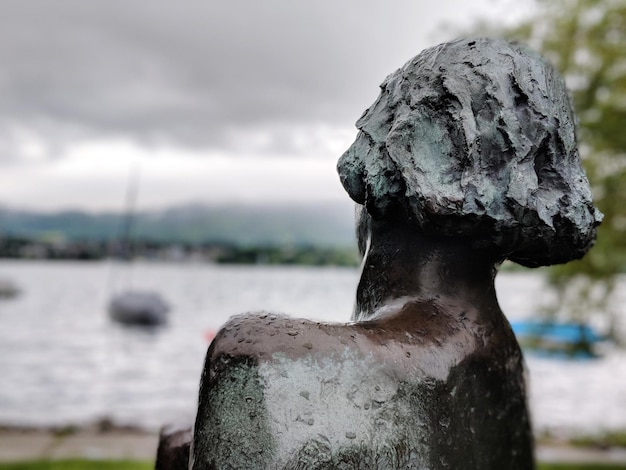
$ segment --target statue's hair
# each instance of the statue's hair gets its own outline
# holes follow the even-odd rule
[[[555,264],[582,257],[592,245],[602,216],[592,203],[589,183],[581,166],[575,137],[575,119],[564,82],[552,67],[537,55],[509,42],[484,38],[451,42],[424,51],[385,79],[378,99],[356,123],[360,131],[355,142],[339,160],[338,169],[342,183],[352,199],[364,206],[374,219],[405,220],[423,234],[468,237],[476,247],[499,249],[503,256],[526,266]]]

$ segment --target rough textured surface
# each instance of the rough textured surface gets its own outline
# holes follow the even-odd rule
[[[352,199],[365,206],[372,217],[380,219],[410,219],[417,230],[425,234],[471,237],[475,246],[497,246],[506,257],[523,265],[534,266],[565,262],[583,256],[592,244],[601,215],[592,205],[588,181],[581,167],[575,136],[575,120],[563,81],[550,66],[537,56],[515,45],[499,40],[481,39],[465,40],[440,45],[424,51],[384,81],[379,98],[356,123],[360,132],[355,142],[339,161],[338,168],[342,182]]]
[[[190,469],[236,469],[269,468],[275,448],[275,438],[270,429],[265,401],[263,380],[258,371],[257,358],[251,355],[245,356],[224,356],[208,365],[203,374],[200,392],[200,397],[211,397],[207,400],[200,400],[196,421]]]
[[[165,426],[161,431],[159,437],[159,441],[155,466],[155,470],[187,470],[188,466],[192,436],[192,426],[173,426]]]

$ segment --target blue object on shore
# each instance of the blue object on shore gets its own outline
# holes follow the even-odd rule
[[[544,356],[575,359],[585,359],[599,357],[594,349],[594,345],[606,339],[588,325],[582,323],[568,322],[560,322],[548,320],[523,320],[511,322],[512,328],[522,347],[535,353]]]

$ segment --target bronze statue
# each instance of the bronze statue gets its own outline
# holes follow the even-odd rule
[[[456,40],[424,51],[384,81],[379,98],[356,123],[361,133],[337,164],[342,183],[359,208],[357,230],[363,264],[352,323],[325,324],[266,313],[248,314],[232,318],[220,331],[208,350],[201,386],[189,468],[198,469],[492,469],[525,470],[534,468],[532,437],[527,410],[521,351],[496,299],[494,280],[498,266],[507,258],[529,267],[557,263],[580,257],[592,246],[601,215],[592,205],[588,182],[581,168],[575,140],[574,118],[563,82],[547,63],[520,47],[497,39]]]

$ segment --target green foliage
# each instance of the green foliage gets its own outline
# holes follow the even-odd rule
[[[585,435],[571,439],[570,443],[575,446],[587,448],[592,447],[601,449],[616,448],[626,448],[626,432],[622,431],[612,431],[599,434]]]
[[[626,469],[626,465],[618,464],[593,464],[585,463],[577,464],[573,463],[571,464],[539,464],[537,468],[540,470],[622,470]]]
[[[595,247],[581,260],[550,268],[549,278],[560,294],[558,306],[567,308],[569,316],[584,317],[588,311],[595,309],[603,310],[607,308],[606,301],[612,291],[615,275],[626,270],[626,26],[626,0],[537,0],[537,13],[525,22],[509,30],[499,31],[501,35],[527,43],[550,60],[566,79],[579,120],[579,145],[583,162],[591,183],[595,203],[604,214],[604,220],[599,230]]]
[[[217,256],[216,262],[222,264],[240,264],[287,265],[328,266],[358,266],[358,254],[356,248],[336,248],[302,247],[233,247],[222,249],[221,254]]]
[[[47,461],[31,462],[9,463],[0,463],[0,470],[146,470],[154,468],[154,464],[150,462],[112,461],[72,460],[67,460],[63,461]],[[591,464],[587,463],[583,464],[540,464],[536,467],[540,470],[626,470],[626,464]]]
[[[154,468],[154,463],[150,462],[130,461],[98,460],[91,460],[73,459],[71,460],[45,461],[33,461],[10,463],[0,463],[0,470],[150,470]]]

